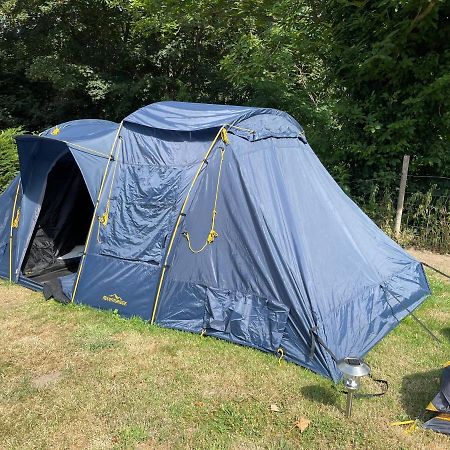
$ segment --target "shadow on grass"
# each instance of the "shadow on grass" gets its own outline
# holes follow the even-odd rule
[[[441,332],[445,338],[449,341],[450,341],[450,327],[446,328],[444,328]]]
[[[404,377],[402,382],[401,391],[401,401],[406,413],[412,418],[420,415],[428,404],[435,396],[438,392],[440,387],[440,380],[442,372],[442,368],[437,368],[434,370],[411,374]]]
[[[340,395],[336,388],[332,386],[314,385],[308,385],[301,388],[301,393],[307,398],[315,402],[321,403],[325,405],[332,405],[339,406],[339,397]]]

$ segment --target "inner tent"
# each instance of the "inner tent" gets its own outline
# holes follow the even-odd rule
[[[43,285],[46,296],[53,296],[60,300],[65,300],[61,296],[62,292],[58,278],[77,272],[82,255],[94,209],[92,201],[80,170],[71,153],[65,153],[56,163],[48,174],[45,191],[40,212],[22,265],[22,272],[24,276],[38,283]]]

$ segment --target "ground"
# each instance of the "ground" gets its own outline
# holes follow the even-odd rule
[[[450,254],[439,254],[426,250],[422,250],[411,248],[407,251],[419,260],[437,269],[446,274],[450,274]]]
[[[443,342],[438,345],[412,318],[408,318],[368,354],[366,360],[372,367],[374,376],[389,380],[389,390],[384,397],[355,400],[353,419],[347,421],[342,414],[346,399],[330,381],[307,370],[258,351],[210,338],[151,326],[140,320],[122,320],[114,314],[76,306],[62,306],[52,301],[46,302],[41,295],[14,285],[0,284],[0,448],[16,449],[79,448],[105,449],[120,448],[151,449],[182,448],[249,449],[338,448],[403,449],[420,448],[449,449],[450,437],[419,429],[409,433],[402,427],[391,426],[391,422],[417,417],[438,390],[441,365],[450,358],[450,284],[443,278],[428,272],[434,294],[418,309],[417,314]],[[303,434],[293,424],[302,417],[312,421]],[[365,389],[377,390],[378,386],[366,384]]]

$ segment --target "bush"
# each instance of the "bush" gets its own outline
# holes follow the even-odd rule
[[[450,193],[445,189],[438,191],[436,185],[432,185],[424,192],[417,191],[406,195],[402,220],[401,235],[396,240],[403,246],[412,246],[418,248],[424,248],[443,253],[450,253]],[[374,184],[368,191],[367,196],[355,196],[354,198],[366,213],[385,233],[394,238],[394,227],[396,196],[395,190],[384,189],[380,190],[379,186]]]
[[[444,195],[437,193],[437,186],[433,185],[426,193],[417,192],[411,195],[406,203],[406,215],[404,223],[404,228],[410,230],[414,238],[412,244],[417,247],[422,247],[443,252],[450,253],[450,195]]]
[[[2,192],[16,175],[19,169],[19,164],[16,144],[14,138],[17,135],[23,133],[23,129],[19,127],[20,128],[11,128],[1,131],[0,132],[0,192]]]

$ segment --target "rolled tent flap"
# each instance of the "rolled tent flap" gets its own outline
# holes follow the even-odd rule
[[[176,131],[195,131],[207,129],[219,128],[226,125],[236,125],[252,117],[268,115],[273,117],[277,116],[284,119],[284,129],[289,129],[289,123],[299,132],[303,135],[303,130],[296,120],[286,113],[281,111],[269,108],[261,108],[224,105],[191,103],[185,102],[164,101],[152,104],[139,109],[125,118],[125,122],[133,123],[156,129]],[[262,127],[255,127],[254,132]]]

